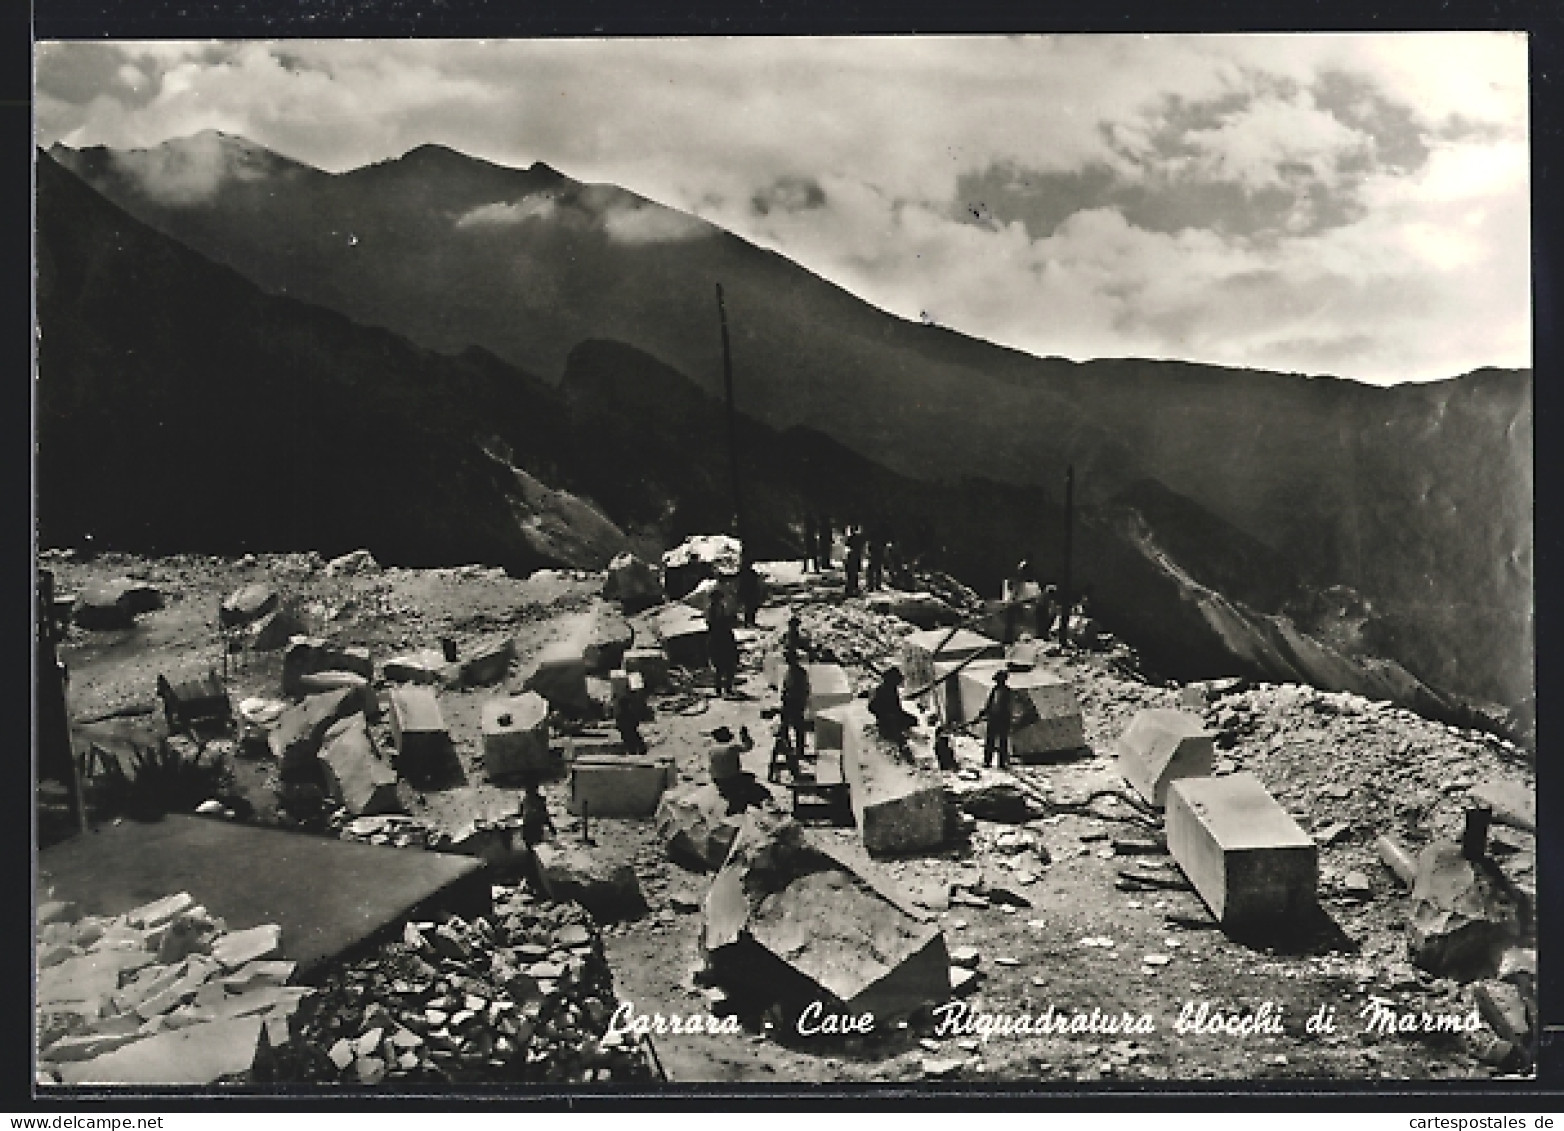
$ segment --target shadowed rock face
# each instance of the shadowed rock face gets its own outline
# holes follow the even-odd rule
[[[412,565],[491,560],[523,572],[544,565],[603,566],[625,543],[614,523],[577,498],[545,487],[531,471],[549,474],[566,440],[553,433],[556,397],[546,387],[482,354],[449,359],[296,300],[264,295],[252,283],[131,220],[46,158],[39,160],[39,520],[45,543],[74,544],[90,532],[98,544],[150,551],[188,549],[210,552],[312,546],[329,555],[368,545],[383,559]]]
[[[730,523],[713,281],[722,280],[733,336],[746,507],[762,555],[794,552],[788,526],[807,505],[839,518],[882,516],[903,544],[987,590],[1021,556],[1058,578],[1062,516],[1053,486],[1071,462],[1078,478],[1077,580],[1091,580],[1097,615],[1171,675],[1245,672],[1415,700],[1434,688],[1516,704],[1532,692],[1530,373],[1483,371],[1449,382],[1381,389],[1340,381],[1176,363],[1042,359],[888,316],[780,257],[611,186],[582,186],[543,166],[507,170],[436,147],[341,176],[314,171],[240,140],[209,135],[137,156],[56,148],[52,154],[134,215],[255,282],[458,356],[437,355],[294,301],[266,298],[171,243],[155,250],[121,218],[84,223],[81,185],[40,160],[40,321],[44,326],[40,472],[42,520],[58,542],[86,530],[151,549],[171,537],[139,493],[246,512],[200,532],[206,548],[237,545],[263,525],[274,542],[328,549],[370,545],[387,561],[587,562],[624,529],[662,540]],[[139,471],[117,484],[70,475],[102,451]],[[238,415],[246,448],[194,437],[199,421]],[[192,484],[186,468],[232,463],[230,486]],[[358,501],[322,508],[316,497],[328,481]],[[171,193],[166,169],[200,169]]]

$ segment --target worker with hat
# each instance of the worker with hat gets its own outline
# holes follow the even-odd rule
[[[983,761],[985,767],[991,766],[996,759],[1000,768],[1008,767],[1010,755],[1009,738],[1012,714],[1013,691],[1008,684],[1008,671],[1001,667],[993,676],[993,686],[984,707],[974,721],[987,720]]]

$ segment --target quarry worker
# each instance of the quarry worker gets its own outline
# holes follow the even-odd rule
[[[522,838],[529,850],[555,834],[556,830],[549,812],[546,799],[541,793],[536,776],[530,775],[526,779],[522,805]]]
[[[801,630],[801,617],[795,609],[789,617],[785,644],[785,651],[798,655],[803,655],[806,651]]]
[[[881,681],[869,700],[868,709],[875,719],[881,735],[888,740],[901,744],[905,743],[907,732],[918,720],[902,707],[899,691],[903,677],[899,668],[893,666],[884,673]]]
[[[720,697],[736,693],[736,676],[738,664],[738,645],[734,634],[732,620],[724,602],[714,599],[707,615],[708,625],[708,645],[709,657],[715,674],[716,692]]]
[[[984,767],[992,766],[996,756],[1000,768],[1006,768],[1009,762],[1009,734],[1011,725],[1013,692],[1008,683],[1008,672],[1002,668],[993,676],[993,686],[984,707],[974,721],[987,720],[984,749]]]
[[[859,592],[859,576],[863,565],[864,539],[863,531],[860,527],[854,526],[849,528],[847,536],[847,550],[845,562],[846,580],[846,596],[856,596]]]
[[[833,531],[830,516],[821,516],[818,522],[817,531],[817,542],[816,563],[817,569],[823,572],[831,568],[833,552]]]
[[[1036,630],[1034,635],[1040,640],[1046,640],[1052,631],[1054,621],[1059,611],[1059,603],[1057,586],[1050,584],[1045,586],[1041,597],[1036,605]]]
[[[805,738],[806,712],[811,690],[808,674],[795,650],[785,652],[786,668],[781,693],[781,735],[787,737],[791,745],[790,756],[790,765],[796,767],[796,760],[805,753]]]
[[[754,627],[759,608],[762,602],[760,578],[752,563],[746,561],[740,571],[737,583],[738,595],[743,611],[745,626]]]
[[[867,542],[867,558],[866,589],[871,592],[881,589],[883,585],[883,572],[885,544],[877,535],[869,538]]]
[[[808,573],[814,564],[818,556],[817,534],[815,520],[812,515],[805,515],[803,530],[803,543],[802,566],[803,572]]]
[[[644,755],[648,749],[647,742],[640,732],[640,724],[652,718],[650,709],[637,693],[627,693],[620,696],[615,705],[614,722],[627,753],[633,755]]]

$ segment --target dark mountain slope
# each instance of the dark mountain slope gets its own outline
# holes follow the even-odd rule
[[[523,466],[548,474],[564,448],[551,424],[559,409],[553,391],[489,357],[447,358],[295,300],[267,296],[245,279],[143,227],[41,155],[38,166],[38,499],[40,536],[45,544],[77,544],[89,533],[100,544],[145,551],[315,548],[330,554],[366,545],[385,560],[417,565],[487,559],[523,571],[544,564],[600,565],[624,540],[610,522],[570,496],[549,492],[531,475],[488,453],[506,447],[524,453]]]

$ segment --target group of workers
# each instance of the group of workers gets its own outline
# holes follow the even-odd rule
[[[882,590],[888,583],[905,588],[912,584],[908,564],[895,541],[860,524],[849,523],[844,529],[846,596]],[[802,572],[823,572],[834,566],[834,531],[830,518],[809,516],[803,520]]]

